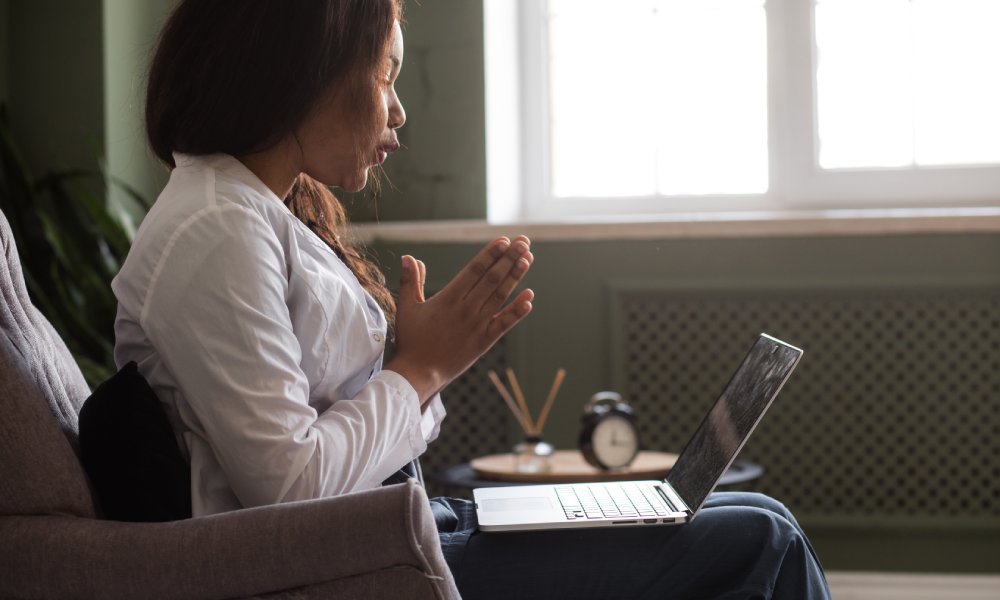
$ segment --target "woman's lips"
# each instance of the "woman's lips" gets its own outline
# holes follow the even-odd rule
[[[379,164],[382,164],[386,159],[388,155],[398,150],[400,146],[396,140],[388,143],[380,145],[377,150],[377,160]]]

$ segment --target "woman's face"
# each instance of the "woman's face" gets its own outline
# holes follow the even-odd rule
[[[350,104],[350,94],[342,93],[335,89],[312,109],[295,134],[301,149],[301,171],[328,186],[335,186],[348,191],[358,191],[366,186],[369,168],[384,162],[388,155],[400,148],[395,131],[405,123],[405,113],[394,88],[403,60],[403,41],[399,22],[394,24],[388,60],[372,77],[377,88],[374,110],[378,131],[373,141],[358,135],[359,116]]]

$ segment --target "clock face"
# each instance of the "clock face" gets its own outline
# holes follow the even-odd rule
[[[592,447],[594,455],[604,465],[609,468],[623,467],[629,464],[638,452],[638,437],[635,427],[627,418],[616,415],[611,415],[601,419],[594,429],[592,437]]]

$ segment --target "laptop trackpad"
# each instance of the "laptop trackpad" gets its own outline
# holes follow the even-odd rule
[[[526,511],[551,509],[553,506],[549,497],[542,496],[540,497],[523,497],[492,499],[486,499],[481,502],[483,512],[484,511],[500,512],[505,511]]]

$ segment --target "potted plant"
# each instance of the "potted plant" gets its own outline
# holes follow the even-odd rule
[[[114,320],[118,304],[109,286],[127,254],[136,228],[129,213],[124,207],[109,205],[107,191],[110,186],[120,186],[130,201],[135,203],[134,212],[145,213],[151,204],[141,194],[107,173],[100,161],[95,169],[47,173],[37,178],[32,176],[12,135],[5,107],[0,106],[0,208],[10,223],[19,252],[31,300],[50,321],[72,352],[91,387],[113,374]]]

